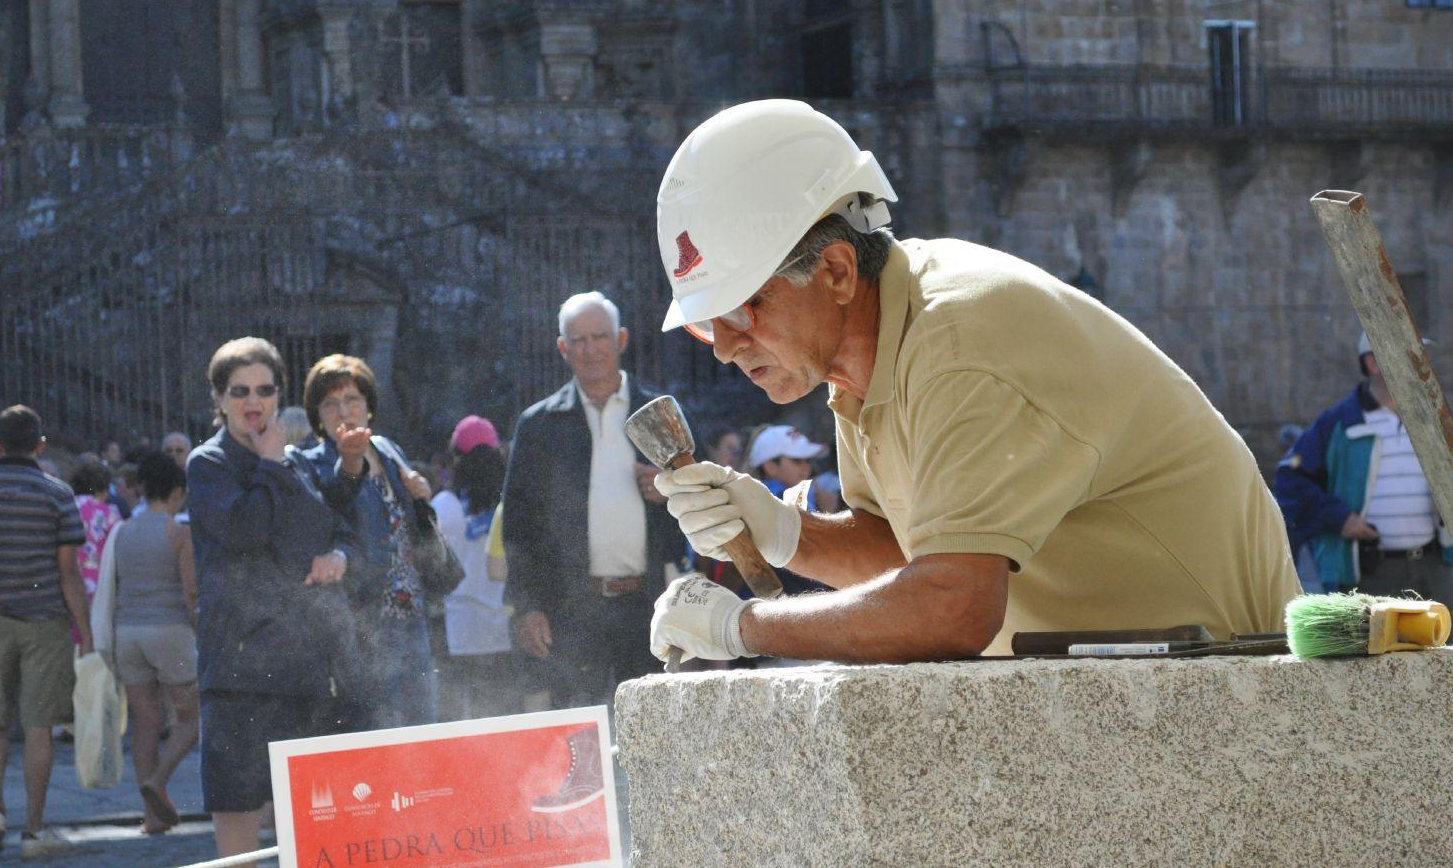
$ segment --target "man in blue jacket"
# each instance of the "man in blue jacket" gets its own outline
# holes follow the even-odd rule
[[[1430,490],[1365,333],[1359,339],[1358,356],[1364,378],[1348,396],[1322,413],[1297,441],[1278,465],[1273,490],[1286,518],[1293,551],[1310,543],[1324,591],[1352,590],[1379,595],[1401,595],[1410,590],[1423,597],[1453,604],[1453,548],[1434,505]]]

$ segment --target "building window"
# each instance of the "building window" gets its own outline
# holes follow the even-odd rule
[[[1249,106],[1251,71],[1251,35],[1255,25],[1249,21],[1218,20],[1205,22],[1206,28],[1211,78],[1213,122],[1219,126],[1240,126],[1250,121]]]

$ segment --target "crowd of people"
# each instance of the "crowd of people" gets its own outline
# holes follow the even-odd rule
[[[1204,625],[1218,636],[1276,630],[1298,585],[1288,538],[1319,567],[1318,589],[1450,593],[1437,515],[1370,347],[1358,348],[1366,380],[1297,437],[1277,473],[1275,500],[1245,445],[1192,381],[1130,324],[1088,296],[1011,256],[961,241],[896,239],[887,228],[894,193],[878,165],[837,123],[801,103],[773,99],[727,109],[694,131],[669,166],[657,204],[661,246],[673,292],[664,327],[684,327],[784,405],[828,382],[834,447],[787,426],[703,425],[698,446],[705,461],[668,471],[649,465],[625,434],[626,418],[656,395],[620,364],[631,337],[611,299],[590,291],[563,300],[555,342],[572,377],[522,413],[507,444],[488,418],[459,419],[443,460],[413,463],[388,432],[375,373],[359,357],[328,355],[307,372],[301,408],[282,408],[285,362],[268,340],[245,336],[219,346],[204,373],[216,406],[215,433],[195,448],[180,432],[128,463],[116,441],[84,457],[67,485],[45,470],[42,419],[22,405],[0,414],[0,690],[24,731],[27,804],[23,851],[42,853],[64,846],[42,823],[53,728],[69,719],[70,656],[100,649],[135,699],[134,761],[146,832],[163,832],[178,820],[166,790],[179,758],[199,739],[203,798],[223,856],[255,851],[271,792],[267,744],[275,740],[610,701],[619,682],[657,670],[674,648],[701,667],[819,659],[877,662],[950,659],[1005,651],[1014,630]],[[783,578],[785,599],[754,600],[723,548],[745,529]]]
[[[469,414],[455,426],[442,459],[413,463],[386,431],[375,374],[362,358],[333,354],[315,362],[302,385],[302,407],[280,407],[286,369],[278,349],[261,337],[236,338],[217,349],[205,373],[216,405],[215,433],[197,446],[181,431],[128,448],[113,440],[75,457],[67,486],[47,458],[40,416],[18,404],[0,416],[0,468],[37,501],[0,507],[0,527],[13,531],[43,509],[29,544],[48,552],[21,583],[12,563],[0,563],[0,620],[44,633],[16,650],[1,648],[0,685],[19,712],[29,769],[48,754],[71,720],[71,656],[99,650],[126,691],[132,716],[131,754],[145,834],[163,834],[181,820],[166,788],[181,759],[200,742],[203,797],[223,856],[256,850],[271,796],[267,744],[276,740],[610,702],[617,683],[661,668],[648,651],[652,603],[673,577],[697,567],[744,597],[751,595],[729,562],[696,557],[654,488],[655,473],[623,434],[628,413],[655,395],[619,368],[629,336],[612,301],[597,292],[568,298],[560,309],[558,347],[572,374],[569,383],[522,414],[511,443],[484,417]],[[704,430],[703,456],[756,474],[778,493],[830,506],[838,493],[828,448],[786,425],[712,425]],[[43,823],[47,774],[29,775],[24,854],[40,856],[66,847]],[[453,558],[428,556],[440,544]]]

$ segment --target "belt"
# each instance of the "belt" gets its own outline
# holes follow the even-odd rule
[[[588,581],[588,588],[604,597],[613,597],[622,596],[639,592],[643,584],[643,576],[637,575],[618,577],[591,576]]]
[[[1419,560],[1423,557],[1437,553],[1439,549],[1438,543],[1434,541],[1418,547],[1404,550],[1394,550],[1378,549],[1378,555],[1385,559]]]

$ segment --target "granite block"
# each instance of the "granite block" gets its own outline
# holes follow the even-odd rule
[[[1447,864],[1453,845],[1453,649],[1358,659],[1303,661],[1288,657],[1231,657],[1173,660],[1008,660],[898,666],[830,666],[648,677],[621,685],[615,702],[618,743],[630,779],[635,868],[711,868],[715,866],[1151,866]]]

